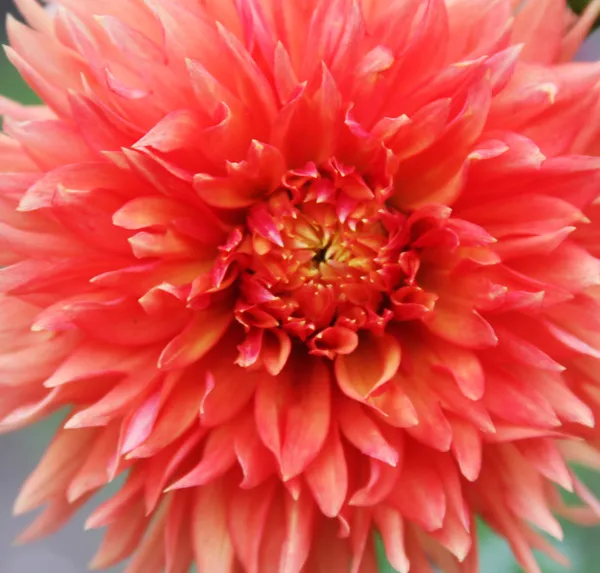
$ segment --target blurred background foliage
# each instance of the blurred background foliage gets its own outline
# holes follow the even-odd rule
[[[580,14],[590,2],[592,0],[567,0],[572,9],[578,14]],[[594,30],[600,26],[600,18],[594,23]]]
[[[565,540],[560,549],[572,562],[571,570],[575,573],[600,573],[600,528],[583,528],[564,522]],[[479,522],[481,573],[519,573],[523,571],[516,565],[506,542],[495,535],[483,524]],[[3,51],[0,55],[0,95],[29,104],[40,101],[8,62]],[[60,423],[61,417],[56,416],[22,432],[21,439],[24,448],[31,456],[31,464],[38,460],[50,438]],[[581,470],[577,472],[598,496],[600,494],[600,476],[587,470]],[[566,569],[543,556],[539,556],[543,573],[565,573]],[[386,562],[381,546],[378,540],[378,552],[381,573],[395,573],[394,569]],[[0,0],[0,18],[4,21],[7,12],[16,13],[11,0]],[[570,4],[578,14],[590,0],[569,0]],[[596,58],[600,58],[600,36],[595,49]],[[4,45],[7,39],[3,25],[0,39]],[[0,507],[0,512],[10,511],[9,507]],[[2,462],[10,464],[10,459]],[[600,25],[600,19],[595,25]]]

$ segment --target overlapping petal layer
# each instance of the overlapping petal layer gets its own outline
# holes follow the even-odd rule
[[[598,1],[578,20],[561,0],[194,0],[61,0],[52,16],[33,0],[16,1],[30,26],[10,20],[8,57],[48,106],[28,108],[3,100],[4,134],[0,140],[0,430],[18,429],[68,405],[70,414],[15,504],[18,513],[46,506],[21,540],[53,532],[101,487],[128,471],[124,488],[89,517],[88,527],[109,527],[92,567],[105,568],[133,554],[128,573],[185,573],[193,561],[203,573],[369,573],[376,570],[373,533],[380,532],[390,562],[399,572],[477,572],[475,517],[480,516],[507,539],[527,572],[538,572],[532,548],[562,559],[537,531],[562,536],[555,514],[592,524],[600,518],[600,504],[576,477],[567,462],[598,466],[600,439],[594,422],[600,414],[600,157],[600,64],[570,62],[600,8]],[[559,490],[575,491],[583,506],[565,504]]]

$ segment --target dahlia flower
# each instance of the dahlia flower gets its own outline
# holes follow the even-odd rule
[[[539,531],[562,537],[557,515],[592,524],[600,519],[600,506],[568,464],[600,465],[600,294],[600,64],[570,62],[600,9],[598,0],[578,19],[561,0],[112,0],[59,0],[52,15],[33,0],[16,0],[29,25],[10,19],[8,57],[46,105],[27,107],[3,100],[4,130],[0,143],[0,431],[15,430],[67,406],[68,416],[16,501],[16,513],[45,508],[19,540],[28,541],[56,530],[100,488],[125,473],[123,488],[94,511],[86,524],[108,530],[91,567],[102,569],[131,556],[128,573],[186,573],[193,562],[201,573],[369,573],[377,570],[373,537],[380,534],[390,564],[400,573],[477,572],[476,516],[506,538],[527,573],[539,572],[532,549],[564,559]],[[560,491],[574,491],[581,503],[566,503]]]

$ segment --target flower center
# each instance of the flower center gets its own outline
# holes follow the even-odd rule
[[[411,319],[433,307],[435,298],[420,289],[416,282],[421,262],[415,239],[439,225],[439,217],[422,217],[408,216],[388,207],[386,190],[369,185],[359,174],[332,162],[327,169],[317,169],[314,165],[287,174],[281,186],[264,201],[253,206],[248,213],[245,227],[235,229],[222,251],[217,273],[222,280],[227,275],[239,285],[234,317],[245,327],[248,340],[261,338],[265,331],[277,332],[306,343],[312,353],[331,357],[353,351],[358,339],[356,334],[361,328],[381,333],[389,321]]]

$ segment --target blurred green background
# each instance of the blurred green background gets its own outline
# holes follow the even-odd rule
[[[564,522],[565,540],[560,549],[571,559],[572,571],[576,573],[600,573],[600,528],[580,528]],[[506,543],[480,524],[481,556],[481,573],[518,573],[522,570],[516,566]],[[20,479],[24,479],[29,471],[34,467],[50,437],[60,421],[60,417],[55,417],[23,432],[17,436],[27,459],[27,467]],[[37,103],[37,99],[6,59],[3,51],[0,57],[0,94],[25,103]],[[580,475],[593,490],[600,496],[600,476],[581,470]],[[540,561],[544,573],[565,573],[564,568],[541,556]],[[600,57],[600,36],[586,50],[586,56],[596,53],[596,58]],[[380,552],[381,571],[385,573],[393,573],[394,569],[387,565]],[[9,3],[3,0],[0,3],[0,16],[4,17]],[[580,8],[587,0],[573,0],[573,4]],[[9,508],[0,507],[0,513],[5,513]],[[21,573],[28,573],[33,570],[22,568]],[[3,459],[2,464],[10,464],[11,460]],[[5,44],[4,32],[0,36]]]

